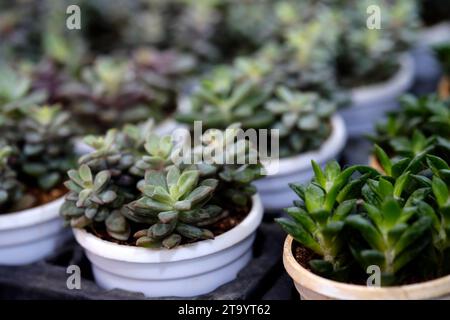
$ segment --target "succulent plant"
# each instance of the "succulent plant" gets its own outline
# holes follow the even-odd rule
[[[103,236],[105,231],[109,240],[131,243],[145,247],[160,247],[173,248],[182,243],[213,238],[214,234],[206,228],[224,217],[248,210],[250,206],[250,197],[257,191],[250,185],[251,181],[259,177],[262,169],[257,157],[255,163],[245,164],[229,164],[221,161],[205,162],[194,157],[201,149],[189,147],[187,150],[190,161],[184,163],[185,158],[177,158],[172,155],[180,151],[170,136],[160,137],[151,131],[152,123],[150,121],[140,125],[127,125],[121,130],[110,129],[105,137],[89,136],[85,140],[95,150],[79,159],[80,168],[69,171],[70,180],[66,182],[66,186],[70,191],[60,213],[73,227],[90,229],[96,234]],[[230,155],[236,157],[249,150],[248,141],[236,149],[237,145],[217,145],[222,151],[227,146],[235,151]],[[204,145],[211,147],[217,141],[210,136],[205,136],[202,140]],[[227,135],[229,143],[237,135],[236,130],[230,130]],[[129,237],[133,233],[135,241]]]
[[[20,163],[20,171],[32,179],[36,179],[36,183],[38,187],[45,190],[49,190],[61,183],[65,172],[73,165],[75,156],[74,145],[71,141],[76,133],[70,125],[70,114],[66,112],[61,111],[59,106],[32,107],[30,116],[25,118],[19,125],[20,132],[25,132],[20,149],[19,161]]]
[[[407,95],[401,98],[401,109],[393,111],[388,114],[387,119],[384,123],[379,123],[376,128],[376,134],[369,138],[382,147],[390,156],[411,157],[418,154],[431,146],[434,146],[433,153],[445,158],[449,154],[450,146],[450,101],[441,100],[434,95],[429,95],[418,98]]]
[[[8,163],[8,159],[12,152],[12,148],[8,146],[2,146],[0,149],[0,208],[2,213],[9,212],[12,208],[16,207],[16,208],[20,207],[18,204],[24,196],[24,186],[17,180],[17,176],[15,171],[10,167]]]
[[[25,75],[6,64],[0,64],[0,104],[2,114],[10,114],[19,112],[25,112],[30,106],[44,102],[46,98],[45,92],[39,91],[32,92],[31,79]]]
[[[356,260],[361,263],[364,269],[371,265],[376,265],[380,267],[381,275],[381,285],[387,285],[395,282],[397,273],[421,253],[429,243],[429,238],[427,234],[431,226],[432,221],[430,217],[417,215],[418,207],[424,204],[422,189],[408,196],[403,193],[411,174],[407,171],[393,181],[381,176],[376,179],[369,179],[362,190],[364,201],[363,208],[366,213],[349,216],[346,221],[349,226],[358,231],[363,239],[363,244],[355,240],[350,246]]]
[[[70,179],[65,184],[69,191],[66,197],[66,201],[61,209],[62,214],[72,227],[82,228],[87,226],[94,222],[104,222],[108,233],[115,239],[122,240],[128,239],[130,232],[130,228],[124,217],[120,214],[120,210],[126,198],[121,191],[112,181],[111,174],[107,169],[99,172],[94,176],[88,165],[82,164],[77,171],[73,169],[68,172]]]
[[[67,100],[72,112],[81,119],[80,123],[87,125],[90,130],[100,132],[112,127],[120,126],[128,122],[138,122],[152,117],[162,119],[163,106],[167,101],[167,96],[159,94],[138,77],[131,64],[123,59],[101,57],[96,59],[92,66],[87,66],[82,70],[80,82],[68,82],[61,90],[62,99]]]
[[[418,25],[417,9],[414,1],[394,1],[380,0],[378,1],[354,1],[350,4],[341,5],[338,9],[341,21],[340,25],[341,33],[338,43],[338,54],[336,62],[337,74],[339,84],[348,87],[354,87],[384,81],[393,75],[399,67],[398,60],[398,54],[413,43]],[[367,29],[367,15],[361,13],[366,11],[370,5],[378,5],[383,15],[381,23],[381,29]]]
[[[144,196],[127,205],[126,216],[136,222],[153,224],[150,228],[144,231],[138,231],[135,235],[137,246],[163,246],[170,249],[181,243],[182,237],[193,240],[202,239],[210,239],[214,237],[212,232],[201,227],[209,224],[223,212],[219,206],[205,204],[211,197],[219,181],[212,179],[205,179],[200,182],[200,175],[198,170],[187,170],[181,171],[177,166],[172,166],[163,171],[147,171],[144,182],[138,186]]]
[[[338,279],[343,277],[348,267],[348,254],[343,230],[347,216],[356,210],[356,200],[361,192],[361,188],[369,177],[377,174],[372,168],[364,166],[355,166],[342,170],[337,162],[329,162],[323,171],[316,162],[312,161],[315,176],[312,182],[305,186],[298,184],[290,184],[291,189],[299,196],[300,201],[294,201],[295,206],[285,209],[291,218],[280,218],[276,219],[286,232],[302,245],[312,250],[319,258],[311,260],[309,264],[313,271],[322,275]],[[362,175],[356,178],[351,177],[357,171],[361,171]]]
[[[280,143],[280,156],[286,156],[320,148],[321,144],[330,136],[332,129],[330,122],[331,117],[337,108],[334,103],[320,98],[317,93],[307,92],[294,92],[285,87],[280,86],[276,90],[276,96],[267,102],[264,107],[272,113],[276,117],[276,121],[271,127],[275,129],[279,129]]]
[[[231,124],[235,122],[240,122],[243,128],[267,128],[273,120],[272,114],[268,111],[261,108],[261,104],[265,101],[270,93],[263,90],[255,83],[250,80],[245,80],[240,83],[235,81],[235,77],[233,69],[225,67],[217,67],[210,76],[203,80],[195,91],[188,99],[188,112],[181,111],[176,117],[179,121],[192,125],[196,121],[202,121],[202,125],[206,128],[213,128],[224,129]]]
[[[376,146],[375,151],[383,170],[382,174],[364,166],[354,166],[341,171],[337,164],[329,163],[323,171],[314,161],[312,164],[315,175],[311,183],[305,186],[292,184],[291,188],[299,195],[302,201],[294,201],[295,206],[285,210],[293,219],[281,218],[277,220],[286,231],[296,240],[297,244],[313,252],[306,261],[314,272],[325,277],[341,281],[361,284],[365,283],[366,271],[369,266],[379,266],[381,286],[408,283],[437,277],[449,274],[450,244],[449,203],[450,168],[447,161],[429,153],[433,148],[429,148],[414,156],[399,159],[389,158],[384,150]],[[358,171],[363,175],[355,176],[354,171]]]

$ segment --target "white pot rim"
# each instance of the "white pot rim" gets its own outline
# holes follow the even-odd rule
[[[306,152],[292,157],[282,158],[277,163],[272,162],[265,166],[269,179],[272,175],[271,172],[275,172],[274,176],[285,175],[301,170],[310,168],[312,159],[319,163],[323,163],[329,159],[334,157],[344,148],[347,138],[347,132],[344,121],[339,114],[335,114],[331,119],[332,131],[330,135],[321,146],[320,149]]]
[[[401,93],[407,90],[411,84],[414,76],[414,61],[410,53],[403,53],[398,57],[399,65],[399,69],[396,74],[389,79],[383,82],[370,85],[353,88],[350,91],[352,103],[355,105],[364,105],[373,102],[379,101],[380,97],[396,97]]]
[[[252,198],[252,207],[245,219],[232,229],[210,240],[205,240],[180,246],[175,249],[153,249],[122,245],[101,239],[83,229],[73,229],[74,234],[77,241],[83,248],[94,254],[108,259],[138,263],[150,263],[173,262],[193,259],[218,252],[228,248],[245,239],[249,236],[258,228],[263,216],[263,210],[261,201],[259,195],[255,194]]]
[[[292,279],[298,284],[314,292],[336,299],[427,299],[440,297],[450,293],[450,275],[424,282],[413,284],[399,286],[385,287],[368,287],[361,285],[348,284],[327,279],[319,276],[302,267],[296,260],[292,253],[292,246],[293,238],[289,234],[285,241],[283,251],[283,262],[286,270]]]
[[[34,225],[48,221],[57,218],[59,215],[59,207],[63,204],[65,196],[63,196],[46,204],[28,209],[20,211],[4,214],[0,214],[0,231],[12,229],[16,229]]]
[[[450,41],[450,22],[446,21],[443,21],[438,23],[431,26],[425,28],[420,32],[419,39],[419,44],[431,47],[432,46],[441,44]]]

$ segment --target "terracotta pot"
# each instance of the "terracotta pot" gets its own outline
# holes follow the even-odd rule
[[[294,284],[302,299],[309,300],[388,300],[402,300],[409,299],[413,300],[422,299],[450,299],[450,275],[437,279],[421,283],[409,285],[388,287],[368,287],[361,285],[354,285],[333,281],[319,276],[302,267],[293,256],[292,249],[293,238],[289,235],[284,243],[283,256],[284,267],[293,280]]]
[[[439,83],[438,89],[439,97],[442,99],[446,99],[450,97],[450,81],[449,77],[445,76],[443,77],[442,77]]]
[[[370,155],[369,158],[369,166],[377,170],[378,172],[383,173],[384,173],[384,171],[377,159],[374,155]]]

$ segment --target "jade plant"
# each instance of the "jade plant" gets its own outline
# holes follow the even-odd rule
[[[201,147],[212,147],[223,152],[228,148],[237,151],[228,156],[237,156],[254,149],[246,142],[232,141],[237,135],[237,127],[233,126],[227,129],[225,135],[228,144],[222,145],[214,138],[221,131],[205,132],[200,144],[191,147],[176,143],[171,136],[159,136],[152,131],[150,123],[133,126],[129,125],[121,130],[111,129],[105,137],[91,136],[86,139],[94,149],[92,153],[82,156],[79,160],[79,168],[70,170],[66,186],[70,190],[61,209],[61,214],[72,227],[85,228],[96,234],[109,240],[143,247],[160,248],[173,248],[181,244],[204,239],[212,239],[217,231],[215,223],[227,217],[238,217],[249,212],[251,205],[251,197],[256,191],[251,182],[260,176],[262,168],[258,161],[246,164],[227,164],[217,157],[212,162],[199,158]],[[187,152],[183,158],[181,150]]]
[[[298,262],[322,276],[340,281],[361,284],[366,284],[368,266],[375,266],[379,268],[381,285],[385,286],[402,284],[426,280],[450,274],[448,265],[450,243],[449,239],[450,231],[448,216],[449,211],[449,165],[447,161],[429,153],[431,149],[425,150],[417,155],[398,159],[389,158],[384,150],[377,146],[376,151],[384,173],[379,173],[371,168],[360,166],[350,167],[341,172],[335,163],[328,163],[324,171],[313,161],[315,176],[312,182],[305,186],[293,184],[291,188],[299,195],[301,201],[294,201],[295,206],[285,210],[293,219],[283,218],[277,219],[280,224],[295,239],[296,245],[311,251],[309,255],[304,253]],[[356,170],[361,174],[355,175]]]
[[[433,153],[444,158],[448,156],[450,148],[450,101],[440,99],[434,95],[430,95],[417,98],[409,95],[407,95],[401,98],[401,108],[389,113],[385,122],[377,124],[376,129],[376,133],[369,138],[384,149],[390,156],[411,157],[418,154],[431,147],[433,148]]]

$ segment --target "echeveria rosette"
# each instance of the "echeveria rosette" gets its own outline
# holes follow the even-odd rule
[[[331,125],[331,118],[336,109],[336,105],[332,102],[320,98],[318,94],[311,92],[301,92],[290,90],[286,87],[280,86],[275,90],[275,97],[267,102],[264,107],[268,110],[275,116],[276,120],[270,129],[278,129],[280,140],[280,156],[283,157],[308,151],[318,149],[326,139],[330,136],[333,129]]]
[[[120,210],[126,199],[126,197],[118,187],[112,181],[110,172],[106,170],[99,172],[94,176],[88,165],[84,164],[77,170],[72,169],[68,173],[70,179],[65,184],[69,191],[64,204],[61,209],[62,216],[69,222],[72,227],[83,228],[92,224],[104,222],[109,235],[115,239],[124,241],[128,239],[130,234],[130,228],[128,223],[124,217],[120,215]]]
[[[218,67],[204,79],[199,84],[191,96],[187,97],[186,104],[189,110],[181,110],[176,117],[176,119],[193,127],[194,121],[202,121],[202,124],[205,129],[210,128],[224,129],[233,123],[240,122],[243,128],[267,128],[273,120],[271,113],[265,110],[260,107],[271,93],[261,87],[256,83],[249,79],[239,82],[232,68],[224,67]]]
[[[70,191],[60,212],[74,228],[86,228],[95,234],[102,235],[106,230],[109,240],[146,247],[158,247],[173,248],[180,244],[215,237],[208,227],[228,215],[243,213],[251,207],[251,196],[257,191],[251,185],[252,181],[261,175],[261,165],[258,161],[254,164],[232,165],[221,161],[209,163],[198,162],[180,163],[172,155],[176,150],[171,136],[161,137],[150,131],[150,123],[128,126],[121,131],[111,130],[104,136],[89,136],[86,140],[94,150],[89,154],[81,156],[79,169],[69,171],[70,180],[66,182],[66,186]],[[249,149],[247,140],[230,154],[235,158]],[[236,130],[229,130],[225,135],[230,139],[236,137]],[[204,138],[203,142],[208,146],[214,144],[216,140]],[[196,154],[191,147],[189,153]],[[226,146],[234,149],[234,144]],[[131,236],[133,231],[135,240]]]
[[[218,183],[216,179],[208,179],[200,180],[200,173],[195,170],[187,170],[181,171],[177,166],[171,166],[165,171],[147,171],[144,181],[139,184],[139,188],[143,195],[141,198],[128,204],[123,212],[130,220],[140,223],[150,223],[151,227],[142,231],[138,231],[135,235],[137,245],[147,247],[163,246],[169,249],[180,244],[183,238],[189,240],[210,239],[214,237],[212,232],[201,227],[211,224],[223,212],[219,206],[205,204],[211,198]]]

